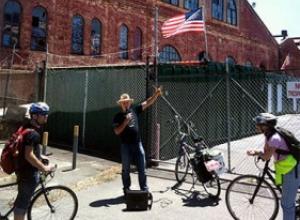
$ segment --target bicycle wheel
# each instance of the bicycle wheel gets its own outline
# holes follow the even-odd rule
[[[210,197],[215,199],[219,198],[221,191],[221,187],[219,178],[217,174],[213,174],[213,178],[210,180],[204,183],[202,183],[203,186],[205,190],[209,195]]]
[[[279,206],[278,202],[278,198],[276,193],[269,183],[263,180],[252,203],[251,199],[255,190],[258,186],[258,182],[261,180],[257,176],[251,175],[244,175],[238,177],[231,182],[228,187],[226,191],[226,204],[227,208],[234,219],[241,219],[245,220],[250,219],[259,219],[261,220],[266,219],[271,220],[275,219],[278,213]]]
[[[296,220],[300,220],[300,198],[299,191],[297,194],[296,207],[295,206],[296,210]]]
[[[33,198],[30,206],[28,210],[28,220],[45,220],[49,219],[64,220],[70,220],[74,219],[77,213],[78,209],[78,200],[76,195],[70,188],[63,186],[52,186],[47,188],[46,186],[45,191],[42,190],[36,194]],[[47,202],[48,199],[49,205]]]
[[[175,174],[176,180],[180,183],[184,181],[190,167],[190,164],[188,158],[186,154],[181,154],[177,159],[175,166]]]

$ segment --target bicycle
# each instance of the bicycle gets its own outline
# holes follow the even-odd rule
[[[69,188],[65,186],[61,185],[50,186],[46,186],[46,181],[48,177],[53,178],[54,176],[55,170],[48,173],[41,173],[39,180],[39,187],[35,191],[30,203],[27,213],[27,219],[32,220],[59,219],[70,220],[74,219],[77,213],[78,209],[78,199],[75,193]],[[9,215],[13,212],[14,208],[13,201],[9,204],[10,208],[3,216],[0,212],[0,220],[8,220]],[[0,188],[6,189],[10,187],[17,187],[17,182],[1,185]]]
[[[267,219],[274,220],[278,214],[279,208],[279,196],[277,195],[281,193],[281,188],[275,184],[275,180],[272,174],[274,172],[269,166],[270,160],[266,161],[261,175],[242,175],[235,178],[228,186],[226,193],[226,204],[227,208],[231,215],[235,219]],[[300,219],[300,208],[299,203],[300,199],[298,194],[296,205],[296,219]],[[256,166],[260,159],[257,157],[255,157],[255,162]],[[266,176],[268,177],[270,181],[266,180]],[[275,189],[273,188],[271,184],[275,185]]]
[[[175,168],[175,174],[176,180],[180,183],[184,182],[187,175],[190,171],[192,172],[193,182],[193,186],[195,185],[194,174],[196,174],[197,178],[201,183],[208,195],[213,198],[219,198],[221,191],[220,180],[217,172],[215,171],[208,172],[205,166],[204,162],[214,159],[208,153],[209,149],[205,142],[202,137],[201,139],[192,128],[192,125],[186,124],[188,132],[187,133],[181,132],[181,121],[179,116],[175,114],[175,118],[177,122],[177,126],[179,137],[179,142],[178,140],[179,148],[179,152],[178,157],[176,161]],[[187,143],[187,136],[191,136],[193,143],[193,147]],[[221,165],[224,166],[224,163]]]

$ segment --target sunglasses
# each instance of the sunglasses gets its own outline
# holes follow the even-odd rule
[[[41,112],[43,113],[39,113],[39,115],[46,116],[48,116],[49,113],[47,112]]]

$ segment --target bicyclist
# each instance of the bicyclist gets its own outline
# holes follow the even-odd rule
[[[275,181],[277,185],[282,185],[282,193],[281,204],[283,211],[283,220],[291,220],[295,219],[295,203],[297,191],[300,184],[300,167],[299,165],[292,155],[288,154],[288,155],[279,154],[275,151],[278,149],[288,151],[288,146],[284,139],[276,132],[275,127],[277,123],[277,117],[269,113],[261,113],[253,119],[255,122],[257,131],[264,134],[265,138],[265,143],[263,151],[257,150],[248,150],[246,154],[253,156],[257,155],[261,158],[265,160],[269,160],[273,156],[275,167]]]
[[[141,140],[138,121],[140,113],[153,104],[161,94],[161,88],[156,88],[154,94],[146,100],[134,107],[131,106],[133,102],[129,95],[125,93],[121,95],[119,100],[117,102],[122,110],[114,116],[113,121],[113,128],[116,135],[120,136],[121,142],[121,149],[122,171],[122,175],[123,189],[124,195],[125,197],[128,189],[129,191],[131,185],[130,172],[130,166],[131,160],[135,159],[137,163],[138,177],[140,189],[144,191],[148,191],[148,188],[146,180],[145,167],[146,166],[145,155]]]
[[[47,122],[49,107],[46,103],[39,102],[31,104],[29,111],[30,116],[30,120],[25,123],[22,127],[32,129],[32,131],[26,134],[24,138],[24,143],[22,148],[20,160],[18,161],[19,165],[16,173],[18,182],[18,192],[16,200],[15,199],[14,218],[16,220],[21,220],[25,219],[25,215],[29,205],[35,189],[37,187],[39,178],[39,171],[48,172],[52,170],[54,166],[46,165],[41,162],[42,157],[40,151],[40,146],[39,146],[41,137],[40,133],[43,126]]]

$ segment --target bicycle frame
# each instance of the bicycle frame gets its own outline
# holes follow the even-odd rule
[[[47,202],[47,203],[53,213],[53,207],[50,203],[46,193],[46,189],[44,181],[41,175],[40,175],[39,179],[39,183],[40,187],[35,190],[33,195],[32,198],[38,193],[41,191],[43,191],[43,193]],[[3,219],[8,219],[8,216],[13,212],[14,208],[14,206],[8,210],[3,216],[0,211],[0,220]],[[16,185],[19,183],[15,182],[14,183],[4,184],[5,185],[0,185],[0,188],[4,188]],[[49,175],[51,175],[50,173]]]
[[[275,180],[270,171],[269,164],[270,160],[267,160],[265,163],[265,164],[262,175],[259,177],[259,181],[255,190],[251,199],[250,198],[250,203],[253,204],[255,198],[257,193],[259,190],[261,186],[262,182],[265,178],[266,174],[276,188],[280,193],[282,192],[280,187],[275,184]]]
[[[39,182],[40,188],[39,188],[36,190],[35,191],[32,197],[33,199],[35,195],[42,191],[48,206],[51,210],[51,212],[54,212],[55,211],[53,206],[51,204],[47,196],[45,183],[44,182],[42,179],[41,175],[40,178]]]

